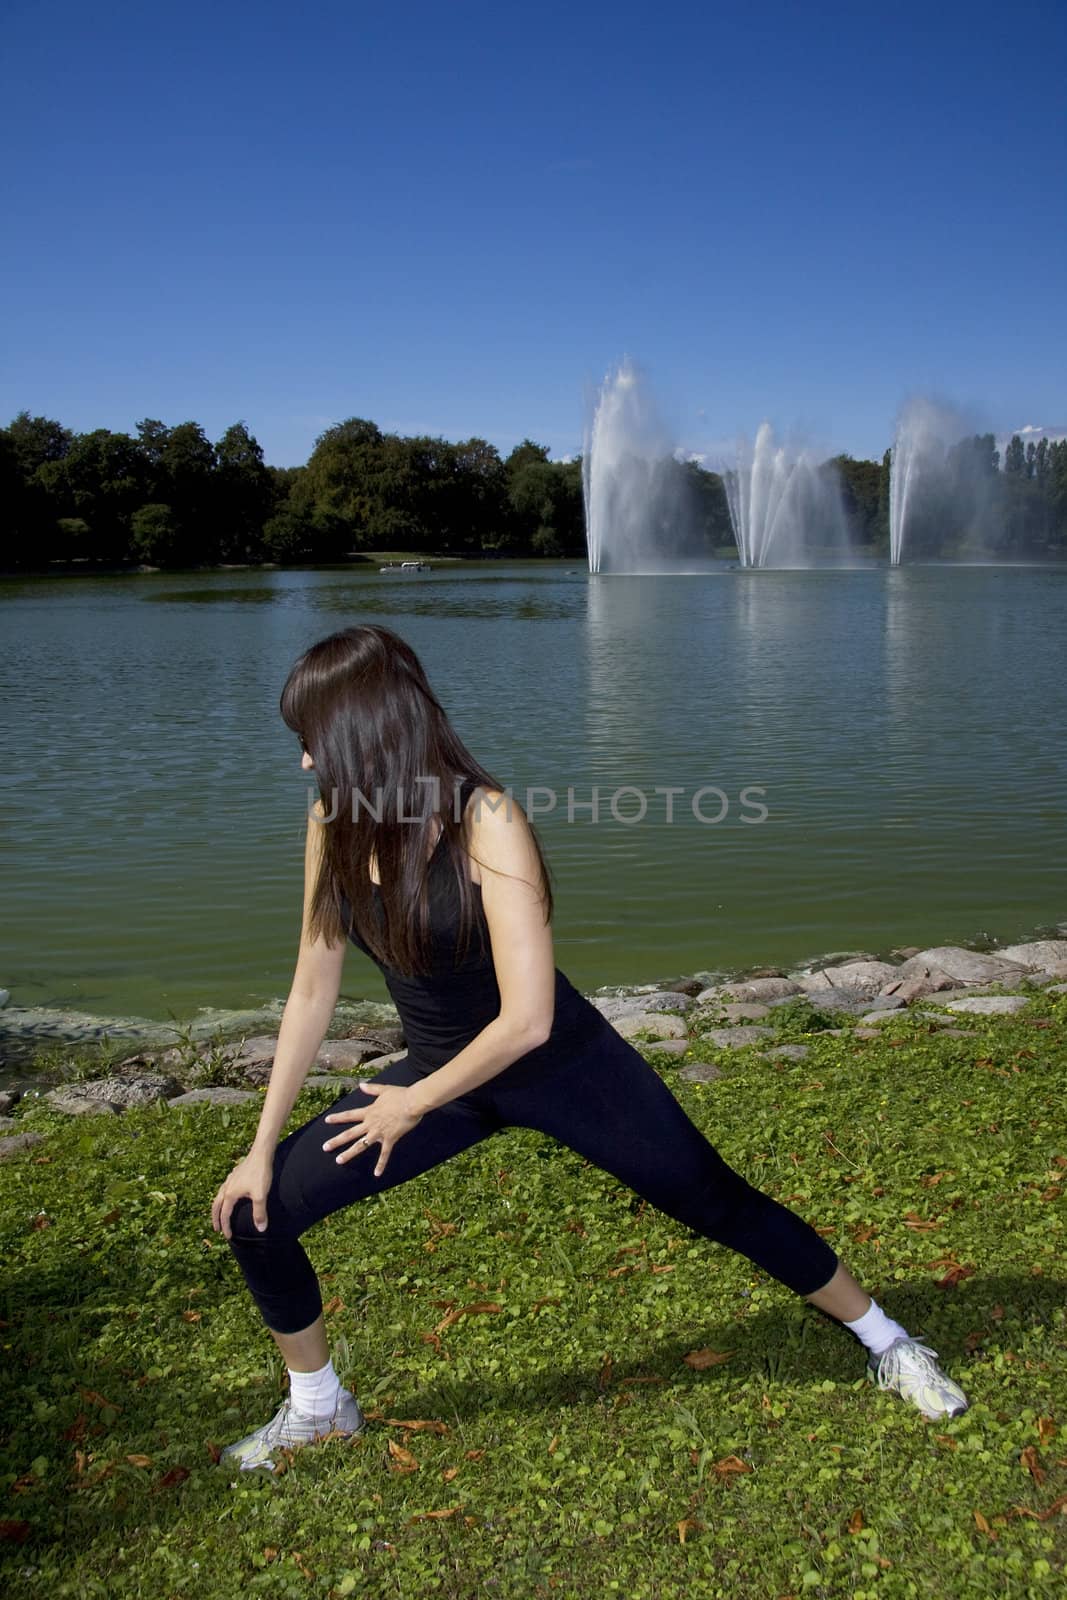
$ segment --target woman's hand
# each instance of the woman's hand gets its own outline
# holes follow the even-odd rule
[[[242,1197],[249,1197],[252,1203],[253,1220],[258,1231],[264,1231],[267,1226],[266,1199],[271,1185],[273,1169],[273,1153],[254,1148],[234,1168],[217,1192],[212,1205],[212,1224],[215,1231],[220,1231],[230,1240],[230,1217],[234,1206]]]
[[[336,1135],[323,1145],[325,1152],[348,1143],[353,1147],[334,1158],[342,1164],[363,1153],[373,1144],[380,1144],[380,1156],[374,1171],[376,1177],[383,1174],[395,1143],[421,1121],[423,1113],[411,1110],[405,1086],[360,1081],[359,1086],[362,1091],[375,1097],[371,1105],[326,1115],[325,1122],[352,1123],[352,1127]]]

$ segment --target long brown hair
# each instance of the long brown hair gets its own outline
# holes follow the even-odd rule
[[[460,813],[460,783],[469,778],[487,790],[505,790],[473,757],[453,728],[414,651],[398,634],[379,624],[365,624],[341,629],[315,643],[299,657],[288,674],[280,699],[281,717],[311,754],[325,814],[322,864],[309,912],[309,934],[334,944],[355,929],[378,961],[407,976],[431,971],[427,866],[435,816],[442,822],[440,850],[449,855],[460,895],[460,930],[465,954],[474,922],[473,892],[464,857],[469,851],[468,813]],[[529,824],[542,871],[540,888],[548,923],[553,909],[550,869],[534,827]],[[383,917],[378,919],[369,869],[372,853],[378,866]],[[351,908],[351,923],[345,924],[342,898]],[[497,805],[519,805],[508,795]]]

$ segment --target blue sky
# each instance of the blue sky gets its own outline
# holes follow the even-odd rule
[[[901,401],[918,391],[967,407],[988,428],[1067,424],[1067,221],[1065,215],[1067,5],[1036,0],[1020,12],[982,3],[660,4],[322,4],[48,5],[9,0],[5,15],[0,115],[5,147],[1,421],[25,406],[75,427],[131,430],[141,417],[202,421],[212,438],[243,417],[279,466],[303,461],[324,426],[356,414],[398,431],[488,437],[505,452],[528,434],[561,455],[579,449],[589,390],[626,353],[645,369],[678,444],[697,451],[769,420],[828,449],[880,455]]]

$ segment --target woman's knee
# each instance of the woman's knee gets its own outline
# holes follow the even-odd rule
[[[272,1207],[269,1197],[267,1204],[267,1228],[261,1231],[255,1224],[252,1202],[249,1197],[241,1197],[232,1208],[230,1219],[231,1246],[238,1250],[257,1245],[262,1250],[283,1242],[288,1242],[295,1235],[277,1199]]]

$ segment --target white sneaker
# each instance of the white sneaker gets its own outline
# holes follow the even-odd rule
[[[868,1377],[883,1389],[895,1391],[918,1408],[930,1420],[957,1415],[968,1409],[969,1402],[962,1389],[937,1365],[937,1351],[909,1337],[898,1337],[880,1356],[869,1355],[866,1369]]]
[[[221,1452],[220,1463],[237,1463],[242,1470],[277,1469],[272,1454],[283,1449],[294,1449],[331,1436],[355,1437],[362,1431],[365,1419],[357,1401],[350,1392],[342,1387],[337,1407],[331,1420],[325,1423],[296,1411],[288,1398],[284,1401],[272,1419],[248,1436],[228,1446]]]

